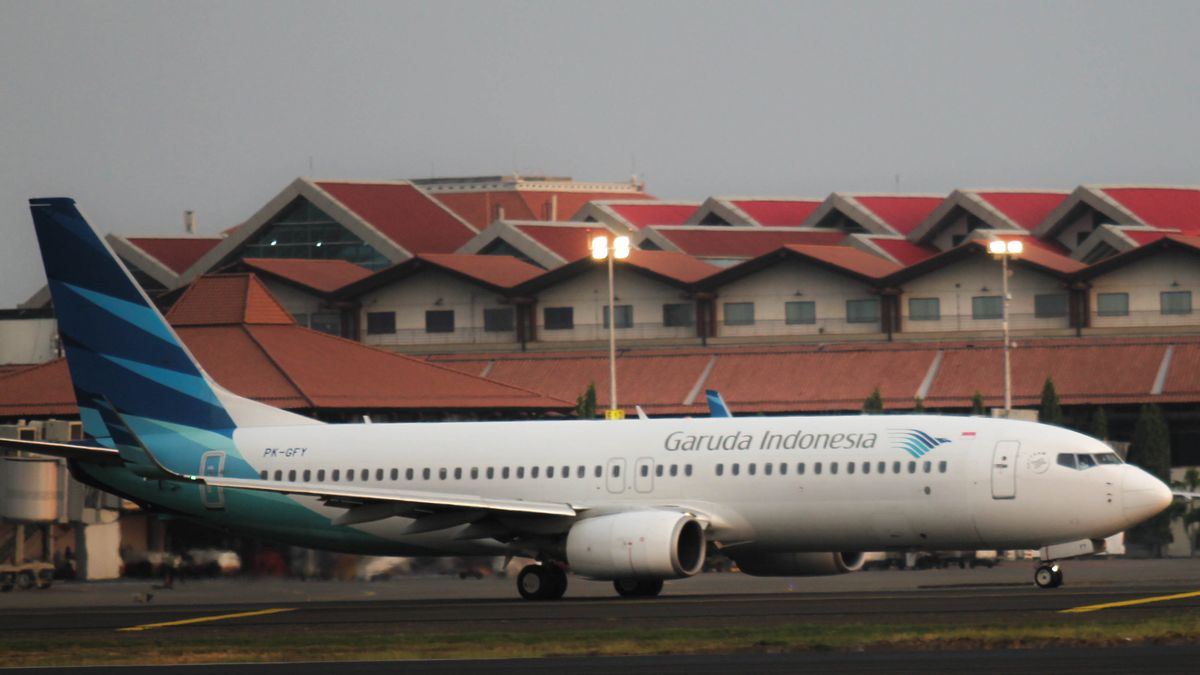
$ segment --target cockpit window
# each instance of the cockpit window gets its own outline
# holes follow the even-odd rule
[[[1119,464],[1122,462],[1115,453],[1101,453],[1094,455],[1099,464]]]
[[[1083,469],[1090,468],[1096,466],[1096,461],[1090,454],[1077,454],[1077,460],[1078,468],[1082,470]]]
[[[1062,466],[1073,469],[1076,469],[1076,462],[1075,455],[1071,453],[1060,453],[1057,458],[1057,463]]]

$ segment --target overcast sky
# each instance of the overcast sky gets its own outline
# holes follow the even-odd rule
[[[23,301],[44,282],[26,203],[31,196],[73,196],[103,233],[178,233],[184,209],[196,209],[201,233],[213,233],[244,220],[297,176],[373,179],[522,172],[621,182],[637,171],[659,197],[701,199],[710,195],[790,195],[823,197],[832,191],[894,191],[935,192],[982,186],[1064,188],[1091,182],[1200,184],[1200,2],[611,2],[75,2],[0,0],[0,308]]]

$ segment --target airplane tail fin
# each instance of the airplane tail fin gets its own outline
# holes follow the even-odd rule
[[[721,395],[718,391],[710,389],[706,391],[706,397],[710,412],[711,417],[732,417],[731,411]]]
[[[233,395],[212,382],[117,257],[67,197],[30,199],[31,210],[58,324],[85,432],[105,445],[117,448],[128,464],[153,467],[133,437],[153,442],[155,454],[174,470],[194,474],[205,451],[232,449],[232,433],[237,426],[257,426],[314,422],[300,416]]]

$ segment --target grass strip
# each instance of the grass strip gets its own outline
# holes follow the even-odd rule
[[[1194,644],[1200,637],[1200,615],[1163,618],[1012,625],[935,625],[793,624],[761,628],[630,628],[581,631],[509,632],[474,632],[459,634],[326,634],[300,629],[291,634],[212,635],[174,634],[162,632],[62,637],[0,638],[4,666],[133,665],[257,662],[429,659],[491,659],[548,657],[812,651],[857,651],[1031,648],[1058,646],[1108,647],[1141,644]]]

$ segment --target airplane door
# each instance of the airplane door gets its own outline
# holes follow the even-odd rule
[[[608,492],[616,494],[623,493],[625,489],[625,469],[626,461],[623,459],[610,459],[607,464],[606,481]]]
[[[210,451],[202,454],[200,465],[200,474],[204,476],[222,476],[225,459],[225,453],[221,451]],[[223,488],[200,485],[202,501],[205,507],[212,510],[220,510],[224,508]]]
[[[634,483],[636,491],[640,493],[647,493],[652,492],[653,488],[654,474],[654,460],[650,458],[641,458],[636,461],[634,472]]]
[[[995,447],[993,456],[991,481],[992,485],[992,494],[994,499],[1015,499],[1015,479],[1016,463],[1019,452],[1020,443],[1016,441],[998,441]]]

